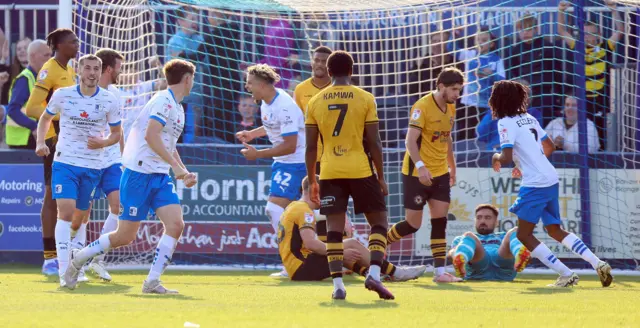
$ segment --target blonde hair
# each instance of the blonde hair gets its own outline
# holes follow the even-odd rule
[[[266,64],[257,64],[247,68],[247,73],[261,79],[266,82],[270,84],[274,84],[278,83],[281,79],[274,68]]]

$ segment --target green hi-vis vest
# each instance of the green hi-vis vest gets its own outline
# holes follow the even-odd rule
[[[32,132],[27,128],[25,128],[19,125],[15,122],[9,117],[7,117],[6,130],[6,134],[5,138],[6,140],[6,144],[10,146],[25,146],[28,144],[29,136]],[[17,79],[21,77],[25,77],[28,82],[29,92],[31,93],[35,85],[35,78],[33,74],[29,68],[25,68],[12,82],[10,87],[9,96],[9,100],[11,98],[13,87]],[[21,109],[22,113],[26,115],[26,102]],[[36,120],[32,118],[32,120]]]

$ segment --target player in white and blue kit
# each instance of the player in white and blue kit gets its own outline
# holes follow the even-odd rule
[[[482,280],[513,281],[517,273],[522,271],[530,260],[530,253],[516,237],[516,227],[506,232],[494,232],[499,223],[498,216],[498,209],[490,204],[479,204],[475,210],[475,232],[467,232],[453,240],[449,254],[452,260],[457,275],[466,280]]]
[[[163,67],[168,83],[168,89],[157,93],[145,106],[134,122],[123,153],[123,164],[125,168],[120,183],[120,202],[122,211],[116,231],[101,236],[95,241],[72,256],[72,262],[64,276],[67,288],[73,289],[76,285],[79,269],[91,258],[115,248],[128,245],[135,239],[141,221],[145,220],[150,209],[154,210],[164,226],[164,232],[158,243],[155,256],[148,276],[143,285],[142,293],[174,294],[178,291],[166,289],[160,282],[159,278],[170,261],[184,227],[183,217],[179,199],[172,178],[168,175],[171,169],[177,179],[184,179],[185,187],[190,188],[196,184],[196,175],[187,171],[176,149],[176,143],[184,128],[185,116],[181,102],[191,91],[196,67],[187,61],[175,59],[170,61]]]
[[[36,153],[40,156],[47,156],[50,151],[45,142],[45,136],[55,115],[60,114],[60,132],[52,170],[52,179],[53,199],[57,199],[58,217],[55,229],[56,247],[58,255],[61,286],[64,286],[63,275],[69,265],[72,228],[72,220],[75,227],[80,226],[84,217],[88,216],[89,206],[100,177],[103,160],[103,149],[118,142],[121,135],[121,114],[115,95],[97,86],[101,73],[102,63],[98,57],[90,55],[79,58],[80,81],[79,85],[58,89],[52,96],[45,111],[40,118],[37,131],[37,144]],[[103,137],[104,127],[108,123],[110,127],[110,133],[106,139]]]
[[[94,194],[94,201],[106,197],[108,201],[109,209],[109,213],[102,227],[101,235],[111,232],[116,230],[118,222],[120,198],[119,188],[122,171],[121,159],[124,146],[124,137],[121,137],[118,143],[105,148],[103,168],[100,180]],[[102,74],[99,83],[100,87],[109,91],[115,95],[119,106],[123,110],[122,102],[122,98],[118,89],[114,84],[118,82],[124,57],[113,49],[104,48],[97,51],[95,55],[102,60]],[[104,262],[105,253],[95,257],[89,265],[90,269],[103,280],[110,281],[111,277]],[[78,233],[72,242],[72,248],[81,249],[85,246],[86,236],[86,225],[88,222],[88,216],[78,231]],[[86,280],[81,272],[78,281]],[[125,113],[121,112],[123,117]]]
[[[270,192],[266,208],[266,212],[276,233],[278,229],[278,225],[282,214],[289,203],[300,198],[301,194],[300,186],[303,179],[306,175],[305,160],[305,145],[304,118],[301,110],[293,99],[287,92],[274,86],[280,78],[273,68],[265,64],[258,64],[247,69],[247,78],[246,87],[256,101],[261,101],[260,113],[262,118],[263,126],[250,131],[242,131],[237,133],[237,138],[244,143],[245,148],[241,152],[247,160],[255,160],[259,158],[273,158]],[[258,150],[247,143],[254,139],[267,135],[274,147]]]
[[[539,241],[533,234],[535,226],[541,219],[549,236],[561,243],[592,265],[597,272],[603,286],[607,287],[612,283],[611,266],[594,255],[587,245],[573,233],[568,233],[562,228],[559,201],[559,181],[557,172],[548,159],[555,147],[535,118],[526,112],[528,96],[528,87],[513,81],[501,81],[494,84],[489,103],[494,116],[498,119],[498,132],[500,137],[501,153],[493,155],[492,162],[494,170],[498,172],[502,164],[509,164],[515,160],[522,177],[518,197],[509,210],[518,217],[518,225],[517,238],[530,250],[532,255],[561,275],[553,286],[566,287],[578,284],[579,278],[556,257],[547,246]]]

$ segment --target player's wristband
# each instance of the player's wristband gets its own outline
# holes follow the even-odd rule
[[[415,165],[416,169],[417,169],[421,168],[425,166],[423,162],[424,161],[419,161],[415,163]]]

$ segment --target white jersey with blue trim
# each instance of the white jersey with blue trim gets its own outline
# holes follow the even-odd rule
[[[148,126],[149,120],[156,120],[162,124],[161,136],[162,142],[166,150],[171,154],[176,150],[177,141],[183,131],[185,120],[185,116],[183,108],[176,100],[172,91],[168,89],[159,92],[147,103],[135,120],[131,128],[130,134],[126,142],[122,158],[123,164],[126,168],[137,172],[150,174],[153,173],[159,173],[168,174],[170,169],[170,164],[166,162],[155,152],[150,148],[145,139],[146,131]]]
[[[60,128],[54,161],[79,167],[104,169],[104,149],[88,149],[88,137],[103,138],[104,129],[105,125],[117,126],[121,124],[121,114],[117,99],[111,92],[98,87],[92,96],[85,96],[81,94],[79,85],[57,89],[49,100],[46,112],[51,115],[60,114],[59,124]]]
[[[120,142],[116,143],[116,144],[109,146],[104,149],[104,153],[105,157],[104,168],[109,167],[112,165],[121,163],[121,155]],[[121,115],[124,115],[122,111],[122,98],[118,89],[112,84],[110,84],[107,89],[110,92],[115,96],[118,102],[118,106],[120,110]],[[105,137],[110,134],[110,128],[106,124]]]
[[[277,94],[271,103],[262,102],[261,109],[262,122],[268,137],[274,147],[284,142],[283,137],[297,134],[297,143],[295,152],[291,154],[282,156],[274,157],[274,162],[287,163],[305,163],[305,133],[304,118],[303,113],[291,96],[285,91],[281,89],[276,89]]]
[[[548,137],[545,131],[541,127],[538,121],[531,115],[527,113],[511,117],[504,117],[498,121],[498,130],[500,138],[500,144],[502,149],[509,148],[513,148],[513,153],[514,161],[518,162],[520,170],[522,174],[522,187],[532,187],[539,188],[551,186],[559,182],[558,175],[556,170],[548,159],[544,154],[541,142]]]

